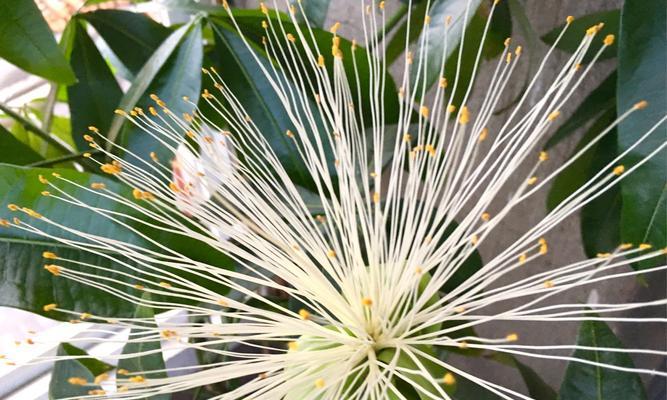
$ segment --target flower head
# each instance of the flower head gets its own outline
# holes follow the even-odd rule
[[[277,62],[264,64],[257,56],[257,65],[282,103],[292,125],[283,138],[308,174],[305,181],[321,204],[315,213],[276,152],[215,68],[204,69],[217,91],[203,91],[203,100],[218,113],[215,121],[186,98],[194,111],[180,118],[156,95],[150,111],[119,110],[129,121],[164,144],[173,156],[169,167],[156,158],[134,153],[122,159],[101,133],[92,131],[88,140],[111,160],[99,167],[133,189],[131,197],[100,184],[88,189],[63,176],[46,182],[50,196],[70,206],[88,208],[110,223],[120,224],[150,242],[150,248],[69,228],[40,215],[40,220],[69,232],[57,240],[110,259],[123,280],[98,273],[106,268],[47,252],[44,257],[59,262],[45,267],[58,277],[96,286],[135,304],[159,310],[183,309],[205,322],[161,325],[145,319],[117,318],[112,322],[144,333],[128,341],[173,340],[180,346],[220,354],[224,359],[183,375],[153,378],[150,370],[117,372],[117,392],[91,393],[106,398],[137,398],[225,381],[231,384],[222,398],[308,399],[381,399],[402,396],[399,387],[407,386],[424,398],[448,399],[460,377],[502,396],[516,395],[514,391],[476,376],[437,356],[437,350],[470,349],[569,360],[569,355],[543,353],[577,346],[521,345],[520,322],[539,321],[546,323],[584,319],[593,312],[604,314],[644,304],[592,305],[542,304],[569,289],[632,274],[620,267],[662,254],[663,250],[621,244],[603,256],[532,273],[523,279],[509,279],[515,271],[534,267],[551,250],[546,238],[554,227],[644,163],[621,166],[622,154],[499,253],[486,255],[484,263],[471,271],[468,266],[483,244],[502,232],[502,223],[517,206],[540,190],[584,152],[556,167],[546,168],[550,157],[538,147],[591,67],[579,68],[583,57],[591,51],[598,55],[614,38],[601,39],[591,29],[549,87],[539,91],[532,82],[509,116],[493,124],[504,87],[511,80],[522,51],[507,41],[482,101],[469,104],[472,82],[458,103],[450,93],[465,83],[441,78],[431,97],[425,95],[424,43],[430,40],[428,25],[417,49],[408,49],[399,89],[397,126],[387,126],[384,96],[386,77],[382,46],[375,32],[385,7],[370,4],[363,17],[368,64],[347,71],[343,61],[361,48],[346,45],[338,35],[340,24],[332,26],[331,48],[319,48],[307,27],[295,23],[299,4],[289,15],[289,32],[281,17],[265,18],[264,52]],[[133,224],[181,235],[235,260],[235,270],[203,263],[165,246]],[[71,185],[119,203],[133,212],[116,212],[91,206],[67,193]],[[517,321],[517,332],[501,332],[486,338],[471,329],[497,320]],[[360,73],[368,74],[370,105],[359,101],[361,94],[354,91]],[[14,227],[46,235],[36,224],[6,222]],[[84,315],[49,303],[43,310]],[[617,121],[591,143],[640,107],[622,111]],[[115,316],[86,314],[84,319],[103,322]],[[541,93],[536,105],[527,106],[529,94]],[[581,359],[575,360],[610,368],[618,367]],[[532,166],[525,176],[519,174],[526,162]],[[89,384],[74,376],[75,385]]]

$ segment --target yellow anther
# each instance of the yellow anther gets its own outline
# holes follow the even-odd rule
[[[166,330],[162,330],[161,333],[160,333],[163,338],[169,339],[177,337],[178,335],[176,331],[172,330],[164,329]]]
[[[429,25],[431,20],[431,17],[427,15],[426,15],[424,19],[424,23],[425,25]]]
[[[95,377],[94,382],[97,386],[98,385],[104,381],[108,380],[109,379],[109,375],[107,373],[103,373]]]
[[[450,372],[448,372],[444,374],[443,379],[443,383],[448,386],[454,385],[456,383],[456,379],[454,375]]]
[[[486,127],[482,129],[479,134],[478,139],[479,142],[483,142],[488,136],[488,132],[490,131]]]
[[[416,266],[415,268],[415,272],[417,275],[421,275],[423,273],[423,269],[419,266]]]
[[[514,342],[518,341],[519,337],[517,333],[511,333],[506,336],[506,340],[509,342]]]
[[[466,125],[469,121],[470,117],[469,113],[468,108],[467,106],[462,106],[460,112],[459,123],[462,125]]]
[[[319,378],[315,380],[314,384],[316,388],[320,389],[324,388],[325,384],[325,382],[323,378]]]
[[[604,45],[609,46],[610,46],[614,43],[615,37],[613,34],[607,34],[603,41]]]
[[[317,63],[319,67],[324,67],[325,65],[325,60],[324,56],[320,54],[318,57]]]
[[[374,192],[373,195],[373,202],[377,204],[378,203],[380,202],[380,193],[378,192]]]
[[[362,305],[366,306],[364,307],[368,307],[372,306],[373,302],[371,298],[367,297],[364,297],[362,300]]]
[[[176,184],[174,182],[170,182],[169,185],[170,190],[174,192],[175,193],[179,193],[180,191],[180,190]]]
[[[171,288],[172,286],[171,284],[167,282],[161,281],[159,284],[159,286],[166,288]]]
[[[560,111],[556,110],[552,112],[547,116],[548,121],[553,121],[559,117],[561,113]]]
[[[268,14],[268,9],[264,3],[262,1],[259,6],[262,13],[266,15]]]
[[[51,193],[48,191],[42,191],[41,194],[42,196],[46,196],[46,197],[50,196]]]
[[[406,54],[406,62],[409,66],[410,65],[413,63],[413,53],[409,51]]]
[[[420,109],[420,113],[424,118],[428,118],[430,113],[430,111],[428,107],[426,106],[421,106]]]
[[[148,106],[150,107],[148,108],[151,115],[156,116],[158,115],[158,113],[156,109],[152,106]]]
[[[99,129],[97,127],[93,126],[88,126],[88,130],[95,133],[99,133]]]
[[[100,167],[103,172],[104,172],[111,175],[115,175],[119,174],[122,170],[120,165],[118,164],[104,164]]]
[[[42,215],[39,213],[29,208],[23,207],[22,210],[25,213],[29,216],[33,218],[37,218],[38,219],[42,218]]]
[[[294,134],[291,130],[287,130],[286,132],[286,136],[290,138],[294,138]]]
[[[48,184],[48,180],[45,178],[44,177],[44,176],[40,174],[38,177],[39,182],[43,184]]]
[[[571,24],[574,20],[574,17],[570,15],[566,17],[566,22],[567,24]]]
[[[549,156],[547,152],[545,151],[541,151],[539,154],[539,161],[543,162],[548,160],[549,158]]]
[[[633,108],[637,110],[646,108],[648,105],[648,103],[645,99],[634,104]]]
[[[290,5],[289,8],[290,14],[295,15],[297,10],[295,6],[294,5]]]
[[[479,237],[475,234],[472,235],[470,240],[473,245],[476,245],[478,242],[479,241]]]
[[[88,319],[92,317],[92,314],[85,312],[80,314],[80,320],[84,320]]]
[[[451,15],[447,15],[446,17],[445,15],[445,25],[448,26],[450,25],[452,20],[452,16]]]
[[[91,389],[93,390],[89,390],[88,393],[90,395],[97,395],[95,396],[105,395],[106,393],[106,391],[101,389]]]
[[[645,250],[653,248],[652,247],[652,245],[647,243],[642,243],[637,247],[641,250]]]
[[[465,307],[461,306],[454,308],[454,312],[455,312],[459,314],[460,314],[466,311]]]
[[[69,384],[74,385],[82,386],[87,384],[88,382],[85,378],[79,377],[69,377],[67,381]]]
[[[332,55],[337,58],[342,58],[342,52],[340,49],[340,38],[336,36],[335,35],[332,39]]]
[[[119,109],[115,109],[117,110],[114,110],[114,113],[118,115],[125,116],[127,116],[127,113],[123,110]]]
[[[286,36],[288,41],[292,42],[293,44],[296,40],[296,39],[293,34],[289,33]]]
[[[409,143],[410,142],[412,138],[410,134],[408,133],[407,133],[403,135],[403,139],[404,141]]]
[[[59,266],[52,264],[46,264],[48,265],[44,265],[44,269],[46,270],[55,276],[59,276],[61,272],[61,268]]]
[[[527,255],[524,253],[525,254],[521,254],[518,259],[519,263],[519,264],[523,264],[525,263],[527,259]]]
[[[128,375],[129,373],[129,371],[125,369],[122,368],[117,370],[117,375]]]
[[[518,58],[521,55],[522,51],[522,46],[517,46],[517,48],[515,50],[515,54]]]
[[[138,189],[134,188],[132,192],[133,197],[138,200],[142,199],[142,191]]]
[[[543,285],[544,285],[545,288],[553,288],[555,284],[554,283],[552,280],[546,280]]]
[[[513,40],[509,37],[507,37],[504,41],[504,45],[505,47],[509,47],[510,43],[511,45],[511,40]]]
[[[339,28],[340,28],[341,24],[340,22],[335,22],[330,28],[329,30],[332,34],[336,35]]]
[[[633,247],[633,244],[631,243],[624,243],[619,246],[620,251],[621,250],[627,250]]]
[[[106,189],[106,185],[103,183],[91,183],[90,187],[93,189],[97,190],[101,190]]]
[[[487,212],[485,212],[481,214],[480,218],[484,221],[489,221],[490,219],[490,214]]]
[[[9,227],[10,225],[9,221],[5,219],[0,219],[0,226],[5,227]]]
[[[372,172],[370,172],[369,176],[373,178],[377,177],[379,175],[374,171]]]
[[[89,142],[93,142],[94,140],[95,139],[91,136],[87,134],[84,134],[83,137],[85,141]]]
[[[607,252],[602,252],[604,253],[597,253],[596,256],[598,258],[602,258],[602,259],[606,258],[610,258],[612,256],[611,253]]]
[[[617,165],[613,170],[613,174],[617,176],[619,176],[625,172],[625,167],[622,165]]]
[[[138,376],[134,376],[129,378],[129,381],[135,383],[140,383],[145,382],[145,378],[143,376],[139,375]]]
[[[439,82],[439,87],[444,89],[445,88],[448,86],[448,82],[446,78],[444,77],[440,77]]]
[[[540,246],[539,249],[539,253],[543,255],[548,253],[548,245],[545,239],[540,239],[540,241],[538,242]]]
[[[296,351],[298,348],[298,344],[296,341],[292,341],[287,343],[289,351]]]
[[[336,253],[333,249],[329,249],[327,252],[327,257],[331,258],[335,258],[336,257]]]
[[[509,64],[511,62],[512,58],[512,53],[507,53],[506,56],[506,63]]]
[[[44,307],[43,308],[43,311],[48,312],[53,310],[57,308],[57,304],[53,303],[42,306]]]
[[[379,9],[383,10],[385,7],[385,3],[384,1],[380,1],[378,5]]]
[[[224,299],[219,299],[218,301],[217,299],[217,304],[224,307],[228,307],[229,305],[228,301]]]
[[[262,28],[264,29],[268,29],[268,24],[266,20],[263,20],[261,23]]]
[[[54,253],[49,251],[45,251],[42,253],[42,257],[48,259],[58,259],[57,255]]]
[[[449,105],[447,108],[447,112],[452,113],[454,113],[456,110],[456,106],[454,105]]]
[[[538,179],[538,177],[534,176],[528,179],[526,183],[528,184],[526,185],[532,185],[536,183]]]
[[[311,314],[310,313],[310,312],[304,309],[300,309],[298,313],[300,317],[302,320],[306,320],[310,319]]]

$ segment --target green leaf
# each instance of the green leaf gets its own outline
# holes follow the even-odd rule
[[[160,46],[153,54],[137,74],[134,81],[121,100],[118,108],[125,110],[131,110],[143,96],[165,64],[170,58],[177,48],[182,39],[191,31],[194,25],[199,24],[199,19],[193,19],[191,22],[181,27],[172,33]],[[121,128],[124,126],[125,118],[119,115],[115,115],[110,126],[107,136],[111,142],[116,142],[120,134]]]
[[[635,373],[614,370],[597,366],[575,362],[570,362],[565,373],[565,377],[560,389],[559,400],[642,400],[646,397],[640,376]],[[600,321],[584,321],[581,325],[576,343],[580,346],[617,348],[623,348],[622,344],[605,323]],[[573,357],[598,363],[603,363],[619,367],[630,368],[634,367],[632,360],[627,353],[619,352],[608,352],[596,350],[575,350]]]
[[[78,82],[67,88],[68,100],[71,118],[71,131],[78,148],[83,151],[89,149],[88,143],[81,136],[88,131],[87,127],[92,125],[98,128],[103,134],[109,130],[114,110],[118,105],[123,94],[116,80],[104,59],[91,39],[82,23],[75,20],[71,24],[74,34],[74,39],[71,52],[70,63],[76,75]]]
[[[82,14],[78,16],[89,22],[105,41],[114,53],[133,74],[137,74],[160,45],[170,35],[170,30],[144,14],[121,10],[97,10],[92,12]]]
[[[10,2],[0,2],[0,49],[0,56],[8,61],[29,72],[59,83],[68,84],[75,82],[75,76],[59,49],[52,32],[37,7],[32,0],[17,0]]]
[[[622,11],[619,50],[617,105],[619,114],[627,110],[640,100],[646,100],[649,104],[648,108],[636,112],[622,122],[618,128],[618,152],[626,150],[642,135],[664,117],[667,106],[667,95],[665,91],[667,84],[667,35],[667,0],[659,0],[647,2],[626,1]],[[667,153],[665,149],[621,182],[622,205],[621,222],[621,237],[624,242],[637,243],[648,242],[659,248],[667,245],[667,167]],[[664,142],[667,135],[667,122],[663,121],[658,130],[622,161],[628,168],[644,158]],[[660,260],[653,260],[639,266],[644,267]]]
[[[165,364],[161,350],[161,344],[159,336],[156,340],[148,340],[156,335],[155,333],[137,329],[132,329],[129,336],[134,340],[140,341],[135,343],[131,342],[126,343],[122,351],[123,355],[137,354],[145,352],[154,352],[147,354],[142,354],[135,357],[119,359],[118,369],[124,369],[132,373],[137,373],[146,378],[153,379],[166,378],[167,374],[163,371],[159,372],[149,373],[149,371],[165,370]],[[133,318],[138,318],[149,321],[154,319],[154,312],[152,308],[143,306],[138,306]],[[171,398],[171,394],[165,394],[150,397],[147,399],[156,400],[167,400]],[[147,292],[142,298],[143,300],[150,301],[151,297]]]
[[[72,359],[55,361],[49,386],[49,399],[57,399],[75,396],[86,396],[90,390],[98,390],[102,388],[98,385],[92,384],[96,376],[111,370],[112,366],[91,357],[90,358]],[[86,352],[68,343],[61,343],[58,348],[57,352],[57,356],[83,356],[88,354]],[[86,379],[89,384],[85,386],[70,384],[67,380],[74,377]]]
[[[44,159],[29,147],[14,137],[12,133],[8,131],[0,124],[0,158],[4,163],[19,165],[25,165],[42,160]]]
[[[201,34],[201,24],[197,23],[193,26],[172,55],[164,64],[160,70],[154,77],[150,85],[136,103],[139,106],[145,108],[156,103],[148,97],[154,93],[163,101],[174,115],[181,116],[184,112],[193,112],[193,107],[183,100],[184,95],[194,100],[199,98],[201,88],[202,74],[203,46]],[[127,124],[122,134],[121,145],[150,162],[149,153],[154,151],[163,163],[169,162],[174,154],[156,139],[131,124]],[[125,157],[132,162],[137,160],[133,157]],[[135,81],[139,79],[140,72]]]
[[[616,98],[616,87],[617,75],[615,70],[597,87],[589,93],[587,97],[579,104],[576,110],[567,121],[563,123],[553,135],[549,139],[545,145],[545,150],[554,146],[579,128],[593,118],[601,116],[605,111],[613,107],[615,110]]]
[[[129,285],[104,282],[129,295],[141,296],[142,292],[134,288],[136,272],[106,258],[103,253],[96,255],[88,253],[52,239],[12,228],[0,228],[0,305],[18,308],[37,313],[56,319],[69,320],[72,316],[52,311],[44,312],[43,305],[54,303],[65,309],[91,313],[102,316],[127,317],[134,313],[134,305],[93,287],[50,274],[42,266],[49,261],[59,264],[58,260],[45,260],[42,256],[43,251],[52,251],[64,259],[83,262],[111,269],[111,271],[95,270],[95,276],[102,278],[114,278]],[[51,234],[71,239],[81,239],[38,220],[26,217],[23,213],[12,213],[7,209],[6,204],[15,204],[33,209],[54,221],[85,232],[115,239],[153,250],[159,248],[130,230],[116,223],[112,223],[89,210],[65,204],[52,197],[39,194],[46,188],[37,180],[40,174],[50,178],[50,172],[56,172],[86,188],[93,182],[104,182],[108,189],[126,198],[132,198],[131,189],[119,183],[106,178],[65,169],[23,168],[0,164],[0,219],[10,219],[16,216]],[[142,224],[136,223],[136,229],[172,250],[191,258],[218,267],[232,267],[229,258],[201,242],[189,237],[148,229]],[[85,189],[67,185],[62,188],[73,197],[93,207],[97,207],[138,217],[142,215]],[[179,272],[177,273],[222,295],[229,290],[225,286]],[[66,268],[91,272],[89,267],[66,263]],[[117,256],[121,260],[132,265],[133,261]],[[173,297],[173,301],[188,302]],[[130,272],[130,277],[120,274]]]
[[[429,24],[428,39],[424,44],[424,50],[428,57],[425,68],[425,78],[422,73],[419,84],[425,83],[426,88],[430,88],[440,77],[441,61],[443,57],[452,62],[456,57],[450,58],[451,54],[458,55],[460,48],[460,43],[463,38],[463,54],[470,54],[473,62],[476,55],[484,23],[479,15],[474,29],[466,29],[472,21],[482,0],[439,0],[432,5],[429,13],[432,22]],[[471,73],[469,61],[462,67],[461,71]],[[410,80],[415,81],[417,69],[413,67]],[[462,76],[459,80],[459,87],[466,86],[466,81]],[[445,18],[451,15],[451,22],[446,29],[445,25]],[[445,71],[449,71],[452,66],[445,65]],[[427,33],[422,30],[419,40]],[[448,78],[451,84],[455,82]],[[475,34],[473,38],[471,33]],[[462,35],[465,30],[466,34]]]
[[[530,396],[536,399],[545,400],[557,400],[557,395],[553,388],[546,383],[534,370],[525,364],[520,362],[517,358],[507,353],[495,352],[490,357],[491,359],[500,363],[506,365],[516,368],[522,377],[528,389]]]
[[[587,29],[599,23],[604,23],[604,27],[596,36],[596,38],[603,38],[608,34],[612,34],[617,35],[619,31],[620,10],[607,11],[588,14],[577,18],[571,23],[556,47],[569,53],[574,53],[578,47],[586,33]],[[552,45],[562,31],[566,24],[562,24],[540,38],[546,43]],[[600,56],[599,60],[615,57],[617,54],[617,46],[615,42],[605,50]],[[584,63],[590,62],[602,42],[595,40],[591,48],[583,59]]]

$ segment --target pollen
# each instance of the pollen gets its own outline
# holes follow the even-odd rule
[[[48,180],[45,178],[44,177],[44,176],[40,174],[38,177],[39,182],[43,184],[48,184]]]
[[[480,218],[484,221],[485,221],[485,222],[490,220],[490,214],[487,212],[485,212],[481,214]]]
[[[229,305],[228,301],[224,299],[219,299],[218,301],[217,299],[217,304],[224,307],[228,307]]]
[[[85,312],[80,314],[80,318],[81,320],[85,320],[91,318],[92,316],[92,314]]]
[[[643,100],[638,102],[632,107],[637,110],[646,108],[648,106],[648,102],[645,100]]]
[[[48,259],[58,259],[57,255],[54,253],[49,251],[45,251],[42,253],[42,257]]]
[[[176,331],[166,329],[161,331],[161,335],[163,338],[170,339],[177,337],[178,335]]]
[[[489,130],[485,126],[480,132],[478,137],[478,141],[481,142],[485,141],[487,139]]]
[[[447,88],[448,84],[448,82],[446,78],[445,77],[441,77],[439,80],[439,87],[445,89],[443,88]]]
[[[554,286],[554,282],[552,280],[548,280],[546,281],[545,281],[543,285],[544,285],[545,288],[550,289],[548,288],[553,288]]]
[[[106,391],[101,389],[92,389],[94,390],[89,390],[88,393],[90,395],[105,395],[106,393]]]
[[[431,17],[427,15],[424,19],[424,23],[425,25],[429,25],[431,20]]]
[[[139,375],[138,376],[134,376],[129,378],[129,381],[135,383],[141,383],[145,382],[145,378],[143,376]]]
[[[10,211],[15,212],[19,210],[20,208],[15,204],[8,204],[7,207]]]
[[[532,176],[534,177],[529,178],[526,183],[528,184],[526,185],[533,185],[537,182],[538,178],[536,176]]]
[[[129,371],[125,369],[122,368],[117,370],[117,375],[128,375],[129,373]]]
[[[548,160],[549,158],[549,156],[547,152],[545,151],[541,151],[539,154],[539,161],[543,162]]]
[[[316,388],[321,389],[325,386],[325,382],[324,379],[320,378],[319,378],[315,380],[314,384]]]
[[[415,272],[417,275],[421,275],[423,272],[422,268],[420,266],[416,266],[415,268]]]
[[[340,28],[341,24],[340,22],[335,22],[330,28],[329,30],[332,34],[336,35],[339,28]]]
[[[292,42],[293,44],[296,40],[296,39],[293,34],[289,33],[286,36],[288,41]]]
[[[547,120],[552,122],[553,121],[557,119],[560,116],[561,112],[557,110],[555,110],[548,115]]]
[[[624,243],[619,246],[620,251],[621,250],[627,250],[633,247],[633,244],[631,243]]]
[[[643,243],[638,246],[638,247],[640,250],[644,250],[651,249],[652,247],[652,245],[647,243]]]
[[[410,142],[412,138],[410,134],[408,133],[407,133],[403,135],[403,140],[406,142]]]
[[[107,373],[103,373],[95,377],[94,382],[97,385],[101,384],[100,383],[109,379],[109,375]]]
[[[429,108],[425,106],[421,106],[420,109],[420,113],[424,118],[428,118],[430,114],[430,112]]]
[[[465,307],[461,306],[454,308],[454,312],[455,312],[459,314],[460,314],[466,311]]]
[[[331,249],[327,251],[327,257],[331,258],[335,258],[336,256],[336,252],[333,250]]]
[[[58,266],[54,264],[46,264],[48,265],[44,265],[44,269],[46,270],[55,276],[59,276],[61,273],[61,268]]]
[[[101,190],[106,189],[106,185],[103,183],[93,183],[89,186],[93,189],[97,190]]]
[[[380,202],[380,193],[378,192],[374,192],[373,195],[373,201],[376,205],[377,204]]]
[[[368,307],[372,306],[373,302],[373,300],[372,299],[368,297],[364,297],[362,300],[362,304],[366,307]]]
[[[166,288],[170,288],[173,286],[167,282],[162,281],[162,282],[159,283],[160,286]]]
[[[286,136],[290,138],[294,138],[294,134],[291,130],[287,130],[286,132]]]
[[[615,37],[613,34],[609,34],[604,38],[603,42],[605,46],[610,46],[614,43]]]
[[[104,164],[100,167],[103,172],[112,175],[116,175],[120,173],[121,171],[121,167],[119,163],[115,162],[114,163],[108,164]]]
[[[509,47],[510,44],[512,39],[509,37],[507,37],[504,41],[504,45],[505,47]]]
[[[268,24],[266,20],[263,20],[261,23],[262,28],[264,29],[268,29]]]
[[[71,377],[69,378],[68,378],[67,382],[72,385],[82,386],[87,384],[88,382],[85,378],[79,377]]]
[[[287,343],[289,351],[296,351],[298,348],[298,343],[295,341],[291,341]]]
[[[454,375],[452,373],[448,372],[444,374],[443,379],[443,383],[448,386],[454,385],[456,383],[456,379]]]
[[[520,265],[525,263],[527,259],[527,255],[525,253],[520,255],[518,260]]]
[[[466,125],[469,121],[470,117],[469,113],[468,108],[467,106],[462,106],[460,112],[459,123],[462,125]]]
[[[574,17],[570,15],[571,16],[567,16],[566,20],[567,24],[571,24],[574,20]]]
[[[514,342],[518,341],[519,337],[517,333],[511,333],[506,336],[506,340],[509,342]]]
[[[43,308],[43,311],[48,312],[53,310],[57,308],[57,304],[53,303],[42,306],[44,307]]]
[[[597,253],[596,256],[598,258],[603,258],[601,259],[610,258],[612,256],[611,253],[607,252],[602,252],[604,253]]]
[[[452,113],[454,113],[456,110],[456,106],[454,105],[449,105],[447,108],[447,112]]]
[[[540,244],[539,253],[543,255],[547,253],[548,251],[548,246],[547,242],[544,238],[540,238],[538,241],[539,246]]]
[[[613,170],[613,174],[617,176],[619,176],[625,172],[625,167],[622,165],[617,165]]]
[[[304,309],[300,309],[298,313],[300,317],[302,320],[306,320],[310,319],[311,314],[310,313],[310,312]]]
[[[317,63],[319,67],[324,67],[325,65],[325,60],[324,56],[320,54],[318,57]]]

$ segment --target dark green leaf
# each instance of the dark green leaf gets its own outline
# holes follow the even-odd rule
[[[137,74],[159,46],[170,35],[170,30],[147,16],[139,13],[121,10],[97,10],[92,12],[78,15],[91,24],[109,46],[115,54],[132,73]]]
[[[618,139],[619,152],[626,150],[641,136],[665,116],[667,108],[667,71],[665,67],[667,61],[667,0],[657,0],[646,2],[628,1],[624,3],[621,20],[621,31],[619,41],[618,90],[617,101],[619,114],[627,110],[640,100],[646,100],[649,104],[648,108],[636,112],[621,123],[618,128]],[[659,247],[667,246],[667,173],[667,151],[664,150],[621,182],[622,204],[621,227],[621,237],[624,242],[636,243],[647,242]],[[645,157],[665,142],[667,135],[667,122],[663,119],[656,132],[629,154],[623,162],[629,167]]]
[[[127,284],[110,284],[115,288],[131,295],[139,296],[143,293],[132,286],[137,282],[119,272],[129,272],[132,277],[138,274],[102,255],[94,255],[45,237],[27,233],[14,228],[0,227],[0,305],[19,308],[54,318],[68,320],[72,316],[55,312],[44,312],[42,306],[55,302],[62,308],[104,316],[125,317],[134,314],[134,305],[102,291],[61,277],[54,276],[42,268],[46,261],[59,261],[42,259],[42,251],[53,251],[61,258],[83,262],[112,269],[112,271],[95,270],[93,274],[102,278],[111,277]],[[86,188],[93,182],[103,182],[111,190],[126,198],[132,198],[131,189],[109,179],[65,169],[30,169],[0,164],[0,218],[10,219],[16,216],[54,235],[75,239],[73,235],[19,213],[11,213],[5,206],[11,203],[31,208],[54,221],[85,232],[116,239],[153,250],[158,248],[130,230],[99,216],[88,210],[65,204],[52,197],[39,194],[46,188],[37,180],[40,174],[49,177],[51,172],[56,172]],[[147,229],[143,224],[137,224],[136,228],[165,246],[186,256],[218,267],[232,267],[228,257],[192,238]],[[140,217],[136,212],[84,189],[67,185],[62,188],[75,198],[91,206]],[[228,289],[211,281],[182,275],[223,295]],[[90,272],[89,267],[66,263],[67,268]],[[116,255],[118,259],[132,265],[132,261]]]
[[[89,149],[88,143],[83,139],[82,135],[88,132],[87,126],[96,126],[103,134],[109,130],[114,110],[118,105],[123,94],[117,82],[107,64],[82,24],[75,21],[71,25],[75,33],[70,59],[70,63],[76,75],[78,82],[67,88],[69,106],[71,118],[71,131],[78,148],[83,151]]]
[[[642,400],[646,397],[640,376],[635,373],[619,371],[597,366],[575,362],[570,362],[567,368],[564,380],[560,389],[559,400]],[[605,323],[598,321],[586,321],[581,324],[578,336],[577,344],[581,346],[616,348],[623,348],[622,344]],[[596,350],[576,350],[572,356],[576,358],[626,368],[634,368],[632,360],[627,353],[619,352],[607,352]]]
[[[15,138],[13,134],[5,129],[1,124],[0,126],[0,159],[5,163],[19,165],[25,165],[42,160],[43,158],[23,143]]]
[[[55,362],[49,386],[49,399],[57,399],[75,396],[83,396],[88,395],[89,390],[100,390],[100,386],[92,384],[96,376],[108,371],[114,367],[91,357],[87,358],[64,360],[60,360]],[[87,355],[86,352],[78,348],[67,343],[61,343],[57,352],[57,356],[80,356]],[[91,384],[84,386],[70,384],[67,380],[74,377],[84,379]]]
[[[545,145],[545,149],[549,149],[555,145],[592,119],[603,114],[602,113],[611,108],[615,109],[616,97],[616,85],[617,75],[615,70],[577,106],[576,110],[567,121],[562,124],[554,134],[549,139]]]
[[[162,69],[165,64],[170,58],[183,38],[190,32],[194,25],[199,25],[199,18],[194,20],[175,31],[167,38],[153,54],[137,74],[134,81],[121,100],[118,108],[125,110],[131,110],[144,95],[154,79]],[[124,126],[125,118],[116,114],[113,119],[107,136],[112,142],[116,142],[120,133],[122,127]]]
[[[593,13],[576,18],[570,25],[559,42],[556,48],[572,53],[577,49],[586,33],[587,29],[599,23],[604,23],[604,28],[595,36],[602,38],[608,34],[612,34],[617,35],[619,31],[620,10],[613,10],[601,12]],[[540,38],[545,42],[552,45],[563,29],[566,23],[559,26]],[[600,59],[605,59],[617,56],[617,47],[615,43],[610,46],[601,54]],[[589,62],[596,52],[602,41],[594,41],[592,47],[584,58],[582,62]]]
[[[154,103],[149,96],[154,93],[163,101],[174,115],[180,116],[185,112],[192,112],[193,107],[183,100],[184,96],[194,99],[199,97],[201,88],[203,51],[201,33],[201,24],[195,24],[172,55],[164,64],[160,71],[156,74],[151,83],[137,102],[138,106],[146,108]],[[150,160],[149,156],[150,152],[155,152],[160,160],[167,163],[172,154],[166,147],[154,138],[133,125],[129,124],[123,132],[122,143],[124,147],[147,160]],[[133,163],[137,159],[133,157],[126,158]]]
[[[134,340],[140,341],[135,343],[131,342],[126,343],[122,351],[122,355],[136,354],[146,352],[151,352],[153,353],[139,355],[135,357],[119,359],[118,368],[127,370],[130,373],[137,373],[144,377],[153,379],[166,378],[167,375],[165,371],[149,373],[152,371],[165,370],[165,364],[161,350],[161,344],[159,335],[155,341],[150,339],[156,335],[153,331],[146,334],[144,330],[133,329],[130,333],[130,337]],[[154,313],[151,307],[138,306],[133,318],[138,318],[149,321],[154,318]],[[150,397],[147,399],[156,400],[167,400],[171,398],[171,394],[165,394]],[[146,294],[141,298],[147,301],[151,300],[150,294]]]
[[[43,77],[50,80],[65,84],[72,84],[75,80],[74,74],[60,51],[52,33],[37,7],[32,0],[16,0],[10,2],[4,1],[0,3],[0,51],[0,56],[8,61],[29,72]]]

